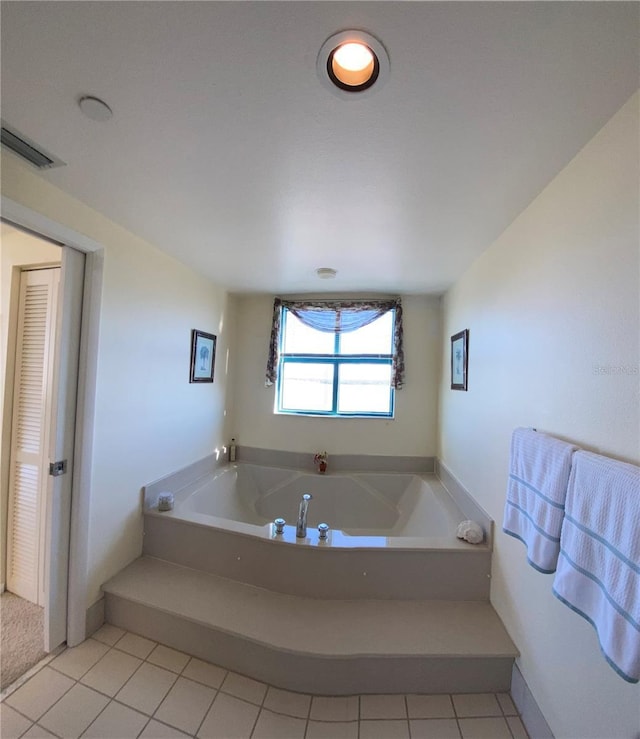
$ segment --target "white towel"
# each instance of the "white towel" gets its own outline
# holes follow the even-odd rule
[[[511,458],[503,527],[504,532],[521,540],[527,547],[528,562],[537,570],[546,574],[553,573],[556,569],[560,547],[560,536],[564,513],[566,494],[573,453],[578,447],[525,427],[514,430],[511,443]]]
[[[591,623],[596,630],[603,654],[615,671],[628,682],[637,682],[640,678],[640,467],[583,451],[575,453],[567,497],[565,517],[561,539],[561,552],[553,587],[555,596]]]

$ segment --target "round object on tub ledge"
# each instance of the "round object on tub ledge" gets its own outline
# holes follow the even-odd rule
[[[484,538],[484,533],[481,526],[476,522],[469,520],[465,520],[458,525],[456,533],[457,538],[462,539],[472,544],[478,544],[483,542]]]
[[[171,493],[160,493],[158,497],[158,511],[171,511],[174,507],[174,495]]]

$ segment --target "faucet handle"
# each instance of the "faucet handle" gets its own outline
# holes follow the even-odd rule
[[[325,523],[321,523],[318,525],[319,539],[322,540],[326,540],[327,538],[327,534],[329,530],[330,527]]]
[[[302,496],[302,500],[308,501],[312,499],[313,496],[310,494],[305,494]]]
[[[275,529],[275,533],[278,534],[283,534],[286,521],[282,518],[276,518],[274,521]]]

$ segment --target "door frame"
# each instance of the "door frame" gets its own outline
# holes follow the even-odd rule
[[[90,511],[98,349],[104,260],[104,248],[102,244],[3,195],[1,201],[2,218],[20,228],[59,244],[64,248],[72,248],[85,254],[85,269],[82,306],[82,321],[80,335],[76,419],[69,544],[69,559],[66,642],[68,646],[74,646],[86,639],[87,625],[87,595],[89,515]]]

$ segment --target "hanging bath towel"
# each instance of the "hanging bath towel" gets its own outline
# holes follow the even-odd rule
[[[560,536],[564,515],[566,495],[573,454],[578,447],[527,428],[514,429],[511,444],[510,468],[503,526],[504,532],[519,539],[526,545],[528,562],[537,570],[550,575],[556,569],[560,547]]]
[[[640,467],[584,451],[575,453],[567,495],[565,517],[561,539],[561,551],[553,587],[555,596],[590,622],[596,630],[603,654],[615,671],[628,682],[638,682],[640,678]]]

